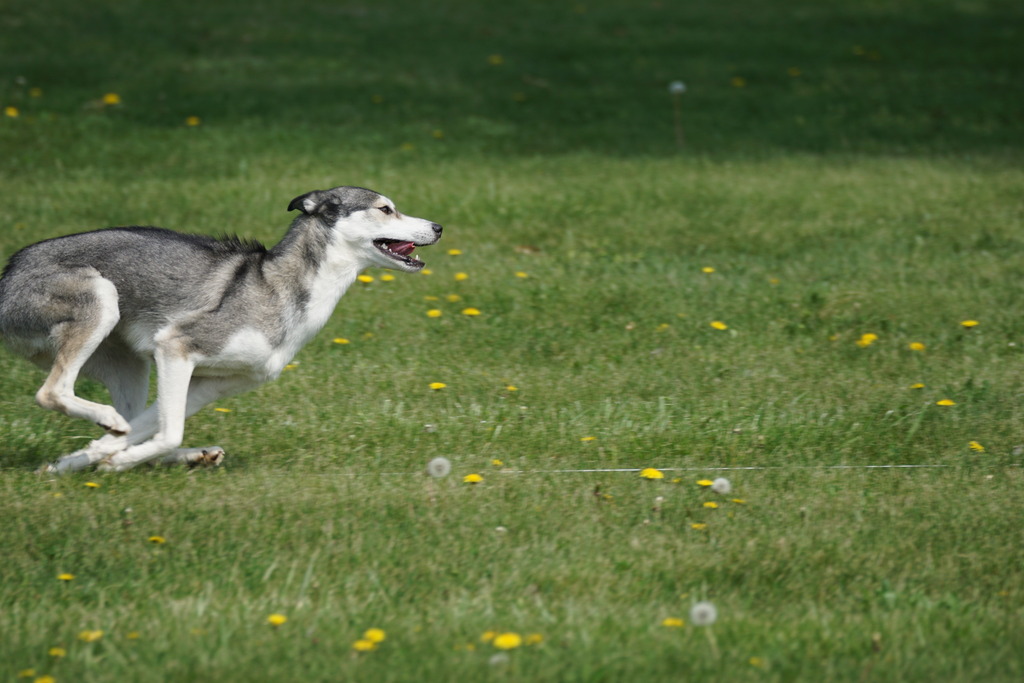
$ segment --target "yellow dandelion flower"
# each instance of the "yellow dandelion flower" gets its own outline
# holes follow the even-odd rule
[[[376,279],[372,276],[364,274],[360,274],[357,278],[358,281],[364,283],[372,283]]]
[[[711,509],[716,509],[719,507],[718,503],[712,501],[708,501],[703,503],[703,507]]]
[[[364,632],[363,639],[368,640],[374,643],[382,643],[386,638],[386,632],[379,628],[370,628]]]
[[[879,339],[878,335],[871,333],[865,333],[855,342],[859,347],[864,348],[869,346]]]
[[[590,442],[595,440],[598,438],[595,436],[585,436],[580,438],[581,443],[582,442]]]
[[[515,273],[515,277],[524,279],[529,277],[529,276],[526,272],[522,271],[516,271]]]
[[[449,255],[454,256],[462,255],[463,251],[457,248],[452,248],[447,251],[448,256]]]
[[[501,650],[508,650],[520,647],[523,643],[523,639],[519,634],[512,632],[507,632],[495,636],[491,642],[494,647]]]
[[[11,106],[7,106],[4,110],[5,115],[10,118],[15,118],[19,117],[20,113],[17,107]]]
[[[456,303],[462,301],[462,296],[453,293],[445,296],[446,301],[452,303]]]
[[[503,467],[505,463],[502,460],[498,459],[492,459],[491,464],[495,467]]]
[[[344,338],[338,337],[340,338],[335,338],[332,340],[334,344],[344,345],[350,343],[350,340]]]
[[[196,127],[201,125],[201,121],[200,117],[196,116],[188,116],[185,121],[185,125],[191,127]]]
[[[461,311],[462,314],[468,316],[479,316],[481,313],[479,309],[472,307],[468,307]]]
[[[43,90],[39,87],[32,87],[29,91],[29,96],[35,98],[43,97]]]
[[[737,498],[733,498],[735,499],[731,499],[731,502],[738,504],[746,504],[746,500]]]
[[[466,475],[463,479],[463,483],[475,484],[483,482],[483,477],[481,475],[474,473]]]
[[[390,282],[396,280],[395,276],[389,273],[385,273],[380,276],[380,280],[383,282]]]
[[[913,342],[908,345],[909,350],[920,352],[926,350],[926,345],[920,342]]]
[[[696,481],[697,485],[704,487],[708,487],[712,486],[714,482],[712,480],[706,479]]]
[[[941,406],[952,406],[956,405],[955,401],[948,399],[943,399],[936,402],[936,405]]]
[[[544,638],[542,634],[536,633],[531,633],[526,636],[525,641],[525,645],[530,646],[540,644],[543,642]]]
[[[910,389],[917,390],[925,388],[926,385],[922,383],[915,383],[907,387]]]
[[[985,452],[985,448],[982,444],[977,441],[970,441],[968,445],[970,449],[976,452]]]
[[[273,626],[280,626],[287,622],[288,620],[287,616],[279,613],[273,613],[268,616],[266,620],[267,623]]]
[[[640,471],[640,477],[649,480],[659,480],[664,478],[664,473],[656,468],[646,468]]]
[[[75,579],[75,575],[70,573],[62,573],[57,575],[57,579],[61,581],[71,581]]]
[[[674,617],[667,617],[661,622],[662,626],[672,628],[680,628],[685,626],[685,623],[683,619]]]
[[[129,640],[136,640],[140,638],[141,634],[137,631],[131,631],[125,634],[125,638]]]
[[[438,382],[434,382],[429,384],[430,389],[435,391],[443,389],[447,387],[446,383]]]
[[[464,281],[468,279],[468,274],[464,272],[458,272],[454,274],[454,281]]]
[[[62,647],[51,647],[48,651],[49,655],[54,657],[61,658],[65,657],[67,653],[66,649]]]
[[[965,320],[960,323],[962,327],[969,329],[978,326],[980,323],[976,320]]]
[[[88,488],[100,488],[101,486],[102,485],[96,482],[89,481],[84,483],[84,486]]]
[[[433,273],[434,272],[430,269],[428,268],[424,268],[419,271],[423,275],[432,275]]]
[[[707,528],[707,524],[705,523],[692,523],[690,527],[696,530],[706,530]]]
[[[706,266],[701,269],[701,273],[710,274],[711,274],[717,271],[714,267]]]
[[[427,317],[433,318],[437,318],[442,316],[443,314],[442,310],[438,309],[431,309],[426,312]]]
[[[710,326],[717,330],[723,331],[728,329],[727,324],[721,321],[711,321]]]
[[[424,301],[431,302],[439,301],[439,297],[431,295],[426,295],[423,297]]]
[[[497,632],[488,630],[483,633],[480,638],[481,642],[491,642],[498,635]]]
[[[671,325],[667,323],[662,323],[657,326],[656,331],[658,332],[662,332],[667,330],[671,328]]]
[[[153,535],[148,538],[148,541],[155,544],[162,544],[166,543],[166,539],[164,537],[157,535]]]
[[[355,651],[362,652],[367,652],[376,649],[377,645],[376,643],[370,640],[366,639],[359,639],[354,642],[352,646]]]
[[[505,387],[506,391],[513,392],[514,392],[518,391],[518,387],[515,386],[510,384]]]
[[[25,669],[18,671],[17,676],[19,678],[31,678],[36,676],[36,670],[29,668],[30,669]]]
[[[752,657],[747,661],[750,665],[756,668],[760,668],[762,669],[766,667],[766,663],[764,659],[759,657]]]
[[[51,675],[44,675],[34,679],[32,683],[56,683],[56,678]]]
[[[490,54],[487,59],[488,64],[495,66],[501,66],[504,62],[504,57],[500,54]]]
[[[284,370],[288,371],[295,370],[300,365],[297,363],[290,363],[286,365],[285,364]]]
[[[232,411],[233,410],[226,408],[218,407],[213,409],[215,412],[224,413],[231,413]]]
[[[78,639],[87,642],[95,642],[101,639],[104,634],[104,630],[83,630],[78,635]]]
[[[111,106],[118,105],[122,103],[121,97],[116,93],[106,93],[102,98],[102,102],[104,105]]]

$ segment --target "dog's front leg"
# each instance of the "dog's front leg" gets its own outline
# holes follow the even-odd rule
[[[252,377],[242,375],[223,377],[193,377],[189,390],[186,410],[188,416],[192,416],[211,402],[255,388],[261,383]],[[189,468],[219,466],[225,458],[225,450],[217,445],[200,448],[179,448],[161,457],[160,464],[167,466],[186,464]]]
[[[183,440],[190,384],[195,364],[183,354],[159,348],[154,355],[157,369],[157,394],[156,405],[158,416],[158,429],[151,439],[129,447],[102,460],[97,468],[103,471],[123,471],[161,456],[177,448]]]

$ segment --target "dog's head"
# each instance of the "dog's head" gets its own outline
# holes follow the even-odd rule
[[[298,210],[331,229],[336,240],[342,240],[367,265],[412,272],[423,269],[424,263],[411,255],[415,248],[435,244],[440,237],[443,227],[430,221],[405,215],[399,212],[389,198],[371,190],[355,187],[344,186],[326,190],[316,190],[295,198],[289,203],[288,211]]]

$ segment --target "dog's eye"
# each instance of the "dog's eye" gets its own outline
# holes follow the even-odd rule
[[[391,215],[393,214],[393,210],[388,206],[382,206],[377,208],[386,215]]]

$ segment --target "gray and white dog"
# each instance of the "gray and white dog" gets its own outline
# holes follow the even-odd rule
[[[181,449],[185,419],[216,399],[248,390],[277,377],[301,348],[326,324],[341,296],[364,268],[374,266],[415,273],[425,265],[411,255],[415,248],[436,243],[443,231],[439,224],[401,214],[390,199],[373,191],[354,187],[341,187],[299,195],[287,207],[301,212],[281,241],[269,250],[256,242],[213,238],[148,227],[113,228],[44,240],[13,254],[0,280],[0,334],[9,348],[50,372],[35,398],[40,406],[99,424],[108,434],[44,467],[44,471],[67,472],[97,465],[101,470],[121,471],[145,462],[218,464],[225,454],[221,448]],[[75,381],[80,374],[96,379],[109,389],[113,406],[87,401],[74,394]],[[157,370],[157,399],[147,408],[151,361]]]

